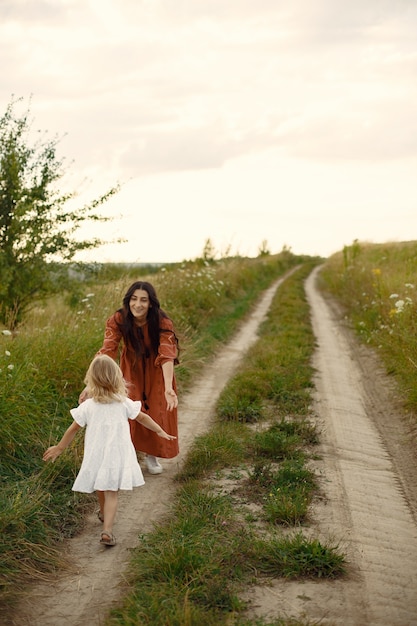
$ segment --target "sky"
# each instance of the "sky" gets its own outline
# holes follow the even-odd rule
[[[111,220],[104,224],[84,225],[79,234],[80,239],[98,236],[106,240],[125,239],[78,255],[77,260],[102,262],[167,263],[199,258],[208,239],[218,255],[257,256],[262,248],[276,255],[284,246],[299,254],[327,257],[356,240],[374,243],[417,240],[417,0],[153,0],[0,0],[0,118],[13,97],[22,98],[26,110],[29,104],[33,127],[59,139],[57,154],[67,163],[63,184],[76,193],[80,207],[120,183],[120,191],[98,210]]]

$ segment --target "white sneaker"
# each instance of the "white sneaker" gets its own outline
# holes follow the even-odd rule
[[[147,455],[145,459],[146,466],[148,470],[149,473],[154,475],[162,473],[163,469],[158,460],[155,456],[149,455]]]

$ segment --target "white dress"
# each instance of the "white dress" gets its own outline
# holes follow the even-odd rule
[[[77,407],[70,410],[73,419],[82,427],[86,426],[83,461],[79,472],[71,490],[88,493],[98,490],[105,491],[130,490],[134,487],[144,485],[144,479],[131,438],[128,420],[136,418],[141,409],[141,402],[127,398],[121,402],[116,401],[107,404],[99,403],[92,399],[86,400]]]

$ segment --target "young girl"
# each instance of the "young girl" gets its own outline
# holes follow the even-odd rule
[[[79,472],[71,490],[87,493],[97,491],[100,505],[99,517],[104,523],[100,543],[109,546],[116,545],[116,540],[113,534],[113,525],[117,509],[119,489],[128,490],[144,484],[143,476],[130,435],[129,420],[135,420],[164,439],[171,440],[176,438],[167,433],[148,415],[141,411],[141,402],[129,399],[126,384],[120,368],[113,359],[106,355],[99,355],[93,359],[85,377],[85,381],[90,397],[80,405],[70,411],[74,421],[66,431],[58,444],[47,449],[43,456],[43,461],[53,461],[70,445],[79,429],[87,425],[83,461]]]

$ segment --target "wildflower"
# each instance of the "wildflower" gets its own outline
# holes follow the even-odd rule
[[[4,329],[2,332],[3,335],[7,336],[11,336],[12,334],[12,332],[10,330]]]
[[[413,289],[415,288],[414,284],[410,283],[405,283],[405,287],[408,288]]]
[[[93,293],[88,293],[86,296],[86,298],[90,298],[94,297],[95,294]]]
[[[398,314],[399,313],[403,312],[405,303],[404,300],[399,300],[395,303],[395,307]]]
[[[388,297],[391,299],[395,299],[399,297],[399,295],[395,293],[392,294]]]
[[[371,272],[375,275],[373,276],[380,276],[381,274],[381,270],[379,268],[375,268],[371,270],[373,271]]]
[[[10,351],[6,350],[5,353],[6,356],[11,356],[11,355]]]
[[[14,369],[14,365],[13,364],[9,364],[7,367],[8,370],[12,370]]]

